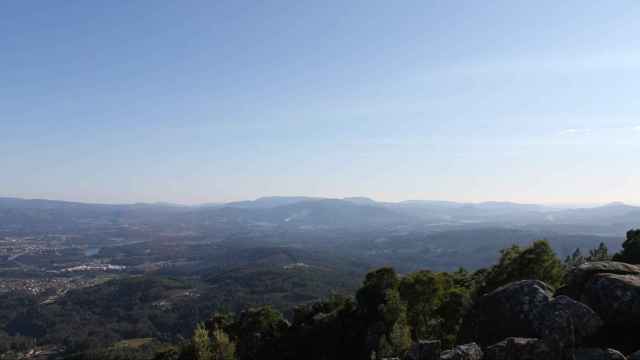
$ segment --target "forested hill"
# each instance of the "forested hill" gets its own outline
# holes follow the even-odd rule
[[[225,283],[213,293],[194,295],[194,283],[164,278],[137,277],[112,281],[71,293],[53,304],[13,299],[14,315],[4,310],[0,317],[11,333],[2,336],[6,359],[16,356],[24,348],[50,349],[53,357],[84,359],[378,359],[396,357],[407,359],[468,359],[481,360],[550,358],[555,359],[622,359],[640,349],[635,334],[640,328],[640,267],[632,264],[640,264],[640,231],[629,231],[620,252],[610,256],[604,243],[582,255],[578,250],[562,261],[545,240],[536,241],[524,247],[515,245],[502,250],[494,266],[474,271],[437,272],[425,270],[400,275],[390,267],[369,271],[355,292],[329,295],[323,300],[303,303],[285,314],[271,306],[248,307],[232,311],[217,307],[207,310],[193,305],[193,297],[203,304],[231,283]],[[14,327],[25,324],[32,337],[18,334]],[[210,283],[220,283],[222,275],[214,273],[204,279]],[[309,280],[304,277],[291,279],[292,283]],[[185,338],[174,337],[177,328]],[[239,271],[231,279],[245,276]]]

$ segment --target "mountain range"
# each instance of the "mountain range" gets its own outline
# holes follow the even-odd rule
[[[544,205],[503,202],[466,203],[443,201],[427,201],[379,202],[365,197],[352,197],[340,199],[305,197],[264,197],[257,200],[192,206],[185,206],[161,203],[144,203],[115,205],[82,203],[39,199],[0,198],[0,228],[18,228],[25,227],[46,229],[52,226],[62,228],[87,224],[182,224],[220,226],[232,224],[253,227],[320,228],[371,228],[400,226],[441,228],[479,226],[532,227],[574,233],[619,234],[621,230],[640,226],[640,207],[617,203],[588,208],[562,209]]]

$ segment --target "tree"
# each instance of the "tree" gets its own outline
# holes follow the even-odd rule
[[[440,324],[438,338],[440,338],[445,349],[453,346],[456,344],[457,336],[463,317],[470,304],[470,291],[466,289],[458,287],[454,287],[447,290],[440,305],[436,310],[435,314],[440,319],[439,324]]]
[[[249,309],[240,313],[235,322],[229,327],[231,336],[236,340],[236,347],[237,355],[240,360],[253,360],[269,358],[277,356],[279,341],[288,329],[289,325],[284,319],[282,314],[268,306]]]
[[[501,257],[497,265],[493,266],[487,273],[480,290],[480,294],[488,292],[514,281],[523,280],[540,280],[554,287],[559,287],[562,283],[564,277],[565,269],[546,240],[539,240],[523,250],[516,245],[501,251]]]
[[[231,313],[225,312],[216,312],[205,322],[205,326],[209,334],[213,334],[216,330],[221,330],[227,333],[230,331],[233,326],[234,322],[234,317]]]
[[[193,353],[195,360],[213,360],[213,356],[211,347],[211,343],[209,337],[208,332],[205,327],[202,323],[198,323],[194,332],[192,339]]]
[[[607,246],[602,242],[601,242],[598,247],[589,251],[589,255],[586,260],[590,262],[595,261],[605,261],[610,260],[611,257],[609,255]]]
[[[635,229],[627,232],[626,239],[622,245],[622,251],[618,253],[614,256],[613,260],[618,261],[634,264],[640,264],[640,229]]]
[[[367,330],[365,345],[366,353],[374,352],[379,356],[396,355],[405,350],[410,344],[409,328],[406,323],[406,309],[400,298],[399,289],[399,280],[395,271],[387,267],[369,272],[366,276],[362,287],[357,291],[356,298],[359,310],[363,317]]]
[[[293,323],[285,341],[287,350],[284,355],[280,354],[280,358],[286,360],[302,359],[313,360],[338,359],[350,359],[367,358],[367,352],[363,345],[367,329],[362,316],[352,298],[337,295],[333,295],[323,301],[299,306],[295,310]]]
[[[565,259],[564,263],[567,268],[573,268],[579,266],[587,261],[582,254],[580,248],[576,248],[576,250],[571,254],[573,255],[568,255]]]
[[[386,313],[385,324],[389,327],[380,338],[375,352],[381,357],[387,357],[396,356],[401,354],[408,349],[411,344],[410,326],[408,326],[407,319],[406,309],[402,303],[398,291],[389,292],[384,309]]]
[[[166,348],[156,352],[153,357],[153,360],[177,360],[180,358],[180,354],[178,350],[175,346],[171,346],[171,347]]]
[[[470,296],[473,280],[469,273],[462,268],[457,271],[452,273],[439,273],[428,271],[421,271],[407,275],[401,281],[399,286],[401,297],[406,304],[408,322],[411,328],[411,333],[414,340],[437,338],[442,340],[446,347],[454,345],[462,317],[470,302]]]
[[[380,311],[380,305],[384,305],[389,292],[397,291],[399,283],[398,277],[392,268],[384,267],[367,273],[362,287],[356,292],[356,298],[359,309],[372,320],[380,320],[384,317],[384,313]]]
[[[235,344],[231,342],[228,336],[222,329],[217,329],[213,331],[211,338],[211,351],[213,360],[231,360],[235,359]]]
[[[432,338],[433,334],[433,322],[431,318],[434,311],[442,302],[444,290],[444,284],[441,278],[437,274],[430,271],[420,271],[408,275],[401,280],[399,288],[401,298],[405,301],[407,308],[408,322],[411,328],[412,338],[415,340]]]

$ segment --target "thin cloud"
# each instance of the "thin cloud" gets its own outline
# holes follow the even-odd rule
[[[569,129],[564,129],[560,131],[560,135],[568,135],[581,134],[588,133],[592,130],[588,129],[572,128],[567,128]]]

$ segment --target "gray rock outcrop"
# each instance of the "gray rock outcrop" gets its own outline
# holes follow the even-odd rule
[[[487,348],[484,353],[485,355],[484,360],[529,360],[548,359],[550,355],[550,350],[544,342],[538,339],[532,338],[515,338],[511,337],[504,340]]]
[[[450,350],[445,351],[440,355],[440,360],[481,360],[483,357],[483,352],[480,347],[475,343],[468,343],[470,344],[459,345]]]
[[[618,351],[613,349],[591,348],[581,348],[574,351],[575,360],[626,360],[625,356]]]
[[[477,341],[483,346],[489,346],[497,343],[507,338],[538,338],[545,342],[552,351],[558,352],[566,348],[571,348],[582,344],[583,340],[596,333],[602,325],[602,321],[598,315],[586,305],[565,296],[560,296],[554,299],[551,295],[551,288],[543,282],[537,281],[518,281],[502,287],[480,298],[464,319],[461,332],[462,341]]]
[[[593,345],[598,346],[611,346],[629,353],[640,349],[640,343],[637,339],[637,334],[640,330],[640,266],[611,261],[598,262],[586,263],[572,270],[568,276],[568,285],[558,290],[557,294],[563,294],[571,297],[575,300],[584,303],[596,312],[604,322],[602,329],[596,337],[598,341]]]
[[[551,301],[553,290],[546,284],[540,281],[532,280],[525,280],[508,284],[480,297],[465,318],[462,325],[460,334],[462,342],[476,341],[483,346],[489,346],[509,337],[538,338],[534,326],[535,320],[543,307]]]

